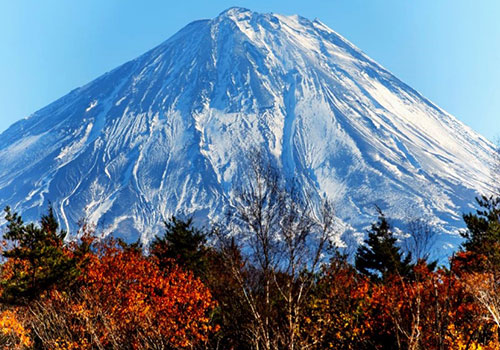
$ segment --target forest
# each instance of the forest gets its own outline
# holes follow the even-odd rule
[[[432,259],[431,248],[436,233],[422,218],[409,223],[404,245],[385,212],[378,208],[378,220],[371,225],[362,244],[350,250],[335,243],[334,237],[338,236],[334,206],[326,200],[314,207],[303,191],[281,179],[277,171],[264,162],[254,161],[248,172],[248,178],[236,188],[232,209],[209,228],[198,227],[192,218],[172,217],[165,221],[165,229],[146,247],[110,237],[103,238],[91,223],[82,224],[79,232],[71,234],[60,229],[52,207],[35,223],[25,223],[20,214],[5,208],[6,225],[1,243],[0,290],[0,346],[5,349],[131,349],[230,349],[247,350],[310,349],[487,350],[500,349],[500,196],[477,197],[477,211],[464,214],[463,245],[443,264]]]

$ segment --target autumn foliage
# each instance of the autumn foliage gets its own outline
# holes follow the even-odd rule
[[[166,269],[161,269],[156,259],[145,255],[137,247],[112,240],[99,242],[87,234],[80,242],[63,245],[56,241],[47,241],[50,249],[44,248],[41,252],[52,252],[43,258],[50,261],[49,265],[35,267],[43,273],[33,273],[34,264],[40,264],[38,260],[23,258],[30,249],[18,241],[10,242],[11,247],[6,249],[8,258],[2,266],[2,283],[10,288],[2,288],[2,297],[6,309],[0,314],[1,337],[3,349],[177,349],[192,348],[197,344],[206,342],[209,336],[218,327],[211,323],[211,315],[216,304],[206,286],[189,271],[183,271],[173,263]],[[58,258],[64,262],[72,261],[64,266],[72,277],[72,281],[62,285],[61,280],[45,278],[53,272],[44,270],[57,265],[59,269],[58,274],[65,273]],[[41,284],[43,279],[43,288],[39,288],[36,294],[23,292],[36,283]],[[16,302],[15,295],[11,295],[13,289],[23,291],[21,302]],[[15,252],[23,251],[18,257]]]
[[[146,259],[138,249],[123,250],[114,246],[105,246],[100,254],[93,254],[87,266],[86,273],[81,277],[85,292],[80,305],[74,305],[88,314],[85,319],[92,320],[100,319],[99,323],[92,326],[99,332],[94,335],[82,333],[80,339],[94,336],[106,347],[111,340],[117,345],[129,343],[131,348],[136,349],[148,348],[151,343],[162,343],[163,347],[186,348],[206,339],[212,328],[210,324],[209,312],[215,305],[208,290],[199,279],[195,279],[190,272],[183,271],[174,265],[167,271],[161,271],[155,259]],[[106,317],[95,317],[101,313]],[[112,338],[109,333],[114,333]]]
[[[18,215],[7,212],[9,227],[2,246],[3,259],[0,271],[0,349],[131,349],[255,349],[278,350],[285,349],[428,350],[500,350],[500,290],[498,229],[500,201],[483,199],[485,210],[465,216],[469,231],[464,234],[466,244],[439,269],[424,259],[410,259],[397,244],[384,217],[372,226],[372,236],[358,252],[358,266],[333,247],[316,250],[329,259],[318,260],[318,268],[313,270],[307,259],[300,260],[283,250],[278,243],[266,248],[261,241],[258,246],[269,250],[255,250],[248,256],[244,246],[233,238],[220,245],[207,245],[208,232],[193,228],[191,220],[173,219],[166,224],[166,233],[154,241],[149,255],[140,246],[111,239],[97,240],[85,226],[78,241],[64,243],[65,233],[59,230],[52,211],[42,218],[40,226],[24,224]],[[324,227],[290,211],[289,227],[280,222],[262,237],[274,237],[275,231],[283,230],[290,237],[295,237],[290,227],[308,230]],[[261,266],[258,259],[263,257],[278,263]],[[283,269],[283,261],[294,262],[292,270]]]

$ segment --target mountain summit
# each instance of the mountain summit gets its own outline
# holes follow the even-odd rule
[[[477,191],[487,192],[492,144],[402,82],[338,34],[319,21],[296,16],[256,13],[240,8],[230,8],[211,20],[195,21],[152,50],[81,87],[13,125],[0,136],[0,206],[10,205],[29,219],[35,219],[52,203],[63,225],[73,233],[78,220],[84,218],[131,240],[139,234],[145,243],[160,230],[162,219],[180,211],[208,218],[215,218],[229,205],[233,181],[245,171],[242,165],[249,148],[263,149],[288,178],[294,178],[314,197],[329,197],[337,202],[337,215],[359,232],[374,220],[376,204],[401,223],[408,215],[425,217],[444,232],[453,233],[462,226],[461,211],[468,211]],[[449,234],[449,242],[457,238]]]

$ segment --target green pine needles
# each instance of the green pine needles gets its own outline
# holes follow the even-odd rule
[[[41,217],[40,226],[33,224],[24,224],[23,220],[17,213],[13,213],[9,207],[5,209],[7,224],[7,231],[3,237],[7,241],[7,246],[3,252],[3,257],[8,259],[12,263],[2,266],[2,273],[6,278],[2,278],[0,284],[2,292],[0,296],[0,302],[11,304],[25,304],[35,299],[42,293],[56,284],[66,284],[70,281],[74,281],[78,272],[75,259],[70,256],[64,248],[64,240],[66,232],[58,229],[58,224],[51,205],[47,214]]]
[[[411,273],[412,267],[411,261],[412,259],[410,252],[403,259],[403,254],[400,247],[396,244],[397,240],[392,231],[389,223],[380,208],[377,207],[379,215],[377,223],[372,224],[371,228],[368,232],[368,237],[365,241],[365,244],[358,247],[355,259],[355,264],[356,268],[360,273],[369,277],[375,281],[385,280],[387,276],[394,275],[407,276]]]

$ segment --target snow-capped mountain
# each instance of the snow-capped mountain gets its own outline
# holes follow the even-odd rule
[[[309,192],[336,200],[336,215],[359,231],[375,219],[375,203],[397,222],[408,216],[425,216],[444,232],[452,233],[462,226],[461,213],[469,210],[477,191],[487,193],[492,144],[402,82],[338,34],[319,21],[296,16],[256,13],[240,8],[230,8],[213,19],[193,22],[156,48],[81,87],[13,125],[0,136],[0,206],[9,205],[29,219],[37,219],[51,201],[64,228],[74,232],[80,218],[96,223],[108,231],[131,239],[140,235],[145,242],[161,230],[162,219],[180,211],[207,218],[218,217],[228,205],[233,181],[246,170],[240,166],[250,148],[263,148],[286,176],[296,178]],[[456,236],[447,235],[445,240],[456,243]]]

